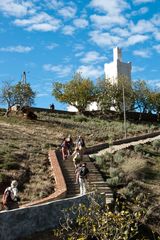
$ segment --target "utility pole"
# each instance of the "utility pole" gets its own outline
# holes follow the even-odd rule
[[[122,85],[123,97],[123,105],[124,119],[124,126],[125,140],[127,136],[126,122],[126,110],[125,97],[124,89],[124,85]]]

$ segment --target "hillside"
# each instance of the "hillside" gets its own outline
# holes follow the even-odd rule
[[[70,133],[75,141],[78,135],[82,135],[85,139],[87,147],[104,142],[111,142],[116,139],[120,139],[124,137],[123,126],[123,122],[102,120],[98,118],[91,118],[77,115],[50,113],[41,112],[36,114],[39,116],[37,121],[26,120],[15,116],[6,118],[4,115],[0,116],[0,191],[1,195],[6,186],[9,184],[10,180],[14,178],[18,179],[21,199],[21,203],[29,202],[31,200],[35,200],[46,196],[54,191],[54,182],[48,158],[48,149],[51,148],[55,149],[60,146],[62,139]],[[127,136],[134,136],[148,132],[152,132],[158,128],[158,125],[148,124],[136,124],[127,122]]]

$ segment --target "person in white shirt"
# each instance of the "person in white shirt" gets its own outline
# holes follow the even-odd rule
[[[18,182],[15,180],[14,180],[11,182],[11,186],[6,188],[3,195],[2,200],[3,206],[5,210],[9,210],[13,209],[18,208],[18,203],[20,199],[18,195],[18,188],[17,190]]]

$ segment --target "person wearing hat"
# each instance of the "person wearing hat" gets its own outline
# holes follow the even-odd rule
[[[20,199],[18,195],[18,188],[17,190],[18,182],[15,180],[14,179],[11,183],[10,187],[7,187],[4,192],[2,199],[3,206],[5,210],[9,210],[14,209],[19,207],[18,205],[18,201],[20,201]]]

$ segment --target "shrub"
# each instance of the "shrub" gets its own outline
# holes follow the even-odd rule
[[[110,176],[111,178],[114,177],[118,176],[119,171],[118,168],[116,168],[110,167]]]
[[[155,150],[156,148],[157,152],[160,148],[160,140],[154,140],[152,143],[152,144]]]
[[[134,146],[134,150],[136,153],[139,152],[143,153],[143,145],[139,144]]]
[[[105,156],[104,154],[106,161],[107,161],[111,162],[113,159],[113,154],[108,152],[105,152]]]
[[[96,161],[96,164],[100,166],[103,166],[105,164],[105,160],[103,156],[97,156],[95,157]]]
[[[87,206],[83,204],[76,205],[65,211],[64,212],[64,217],[60,220],[61,224],[60,228],[54,230],[54,236],[58,237],[58,239],[73,240],[91,240],[114,239],[121,239],[126,240],[130,239],[134,236],[139,232],[138,224],[143,216],[143,211],[138,211],[134,213],[130,211],[126,204],[122,204],[117,200],[112,212],[106,204],[103,208],[101,204],[95,200],[91,198]],[[144,239],[142,235],[141,238],[138,237],[134,239]]]
[[[118,176],[114,176],[116,177],[113,177],[109,179],[107,179],[108,186],[109,185],[113,187],[116,186],[121,183],[121,181],[119,177]]]
[[[119,151],[115,153],[114,157],[113,157],[115,162],[118,163],[122,163],[124,160],[124,154],[121,152]]]

